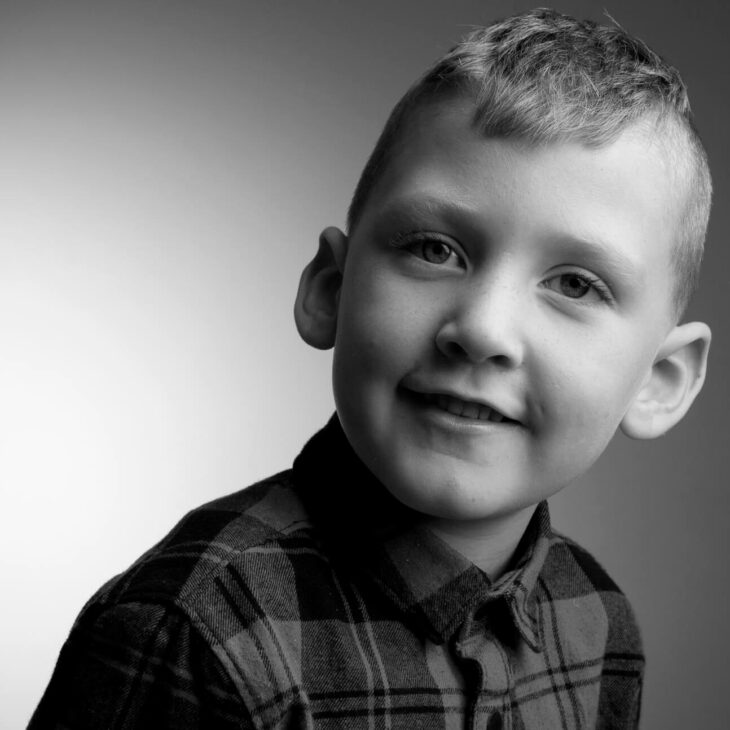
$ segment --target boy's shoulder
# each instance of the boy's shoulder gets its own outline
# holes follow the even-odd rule
[[[286,470],[236,492],[204,504],[186,514],[167,535],[123,572],[104,585],[89,602],[99,607],[136,603],[152,603],[168,607],[177,606],[185,611],[205,598],[205,594],[226,571],[231,564],[241,560],[250,552],[275,551],[282,541],[306,539],[310,526],[306,510],[296,492],[291,470]]]
[[[581,581],[590,592],[603,592],[624,595],[622,590],[592,553],[572,538],[551,527],[552,536],[550,549],[542,571],[545,580],[558,587],[562,583],[568,584],[573,592],[580,592]],[[582,577],[577,582],[575,570],[579,571]],[[565,570],[568,565],[571,569]]]
[[[165,537],[127,569],[100,588],[81,611],[63,647],[51,681],[28,728],[64,727],[169,726],[159,717],[174,717],[174,727],[246,727],[239,689],[233,685],[223,646],[239,631],[258,620],[256,605],[235,596],[237,576],[264,573],[263,581],[275,592],[287,572],[279,568],[288,561],[277,559],[287,552],[287,541],[306,543],[307,515],[295,492],[291,472],[284,471],[238,492],[205,504],[187,514]]]
[[[537,588],[542,602],[550,602],[554,616],[560,616],[563,624],[578,636],[582,627],[588,632],[595,632],[597,628],[603,631],[607,657],[643,662],[641,633],[634,610],[628,598],[607,571],[589,551],[572,539],[553,529],[550,547],[541,570]]]

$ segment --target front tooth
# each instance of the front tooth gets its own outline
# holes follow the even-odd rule
[[[481,405],[479,408],[478,419],[486,421],[490,420],[490,416],[492,411],[492,409],[487,406]]]
[[[462,415],[463,407],[464,403],[458,399],[449,397],[447,405],[447,410],[451,413],[455,415]]]
[[[480,407],[478,404],[474,403],[465,402],[463,408],[461,415],[467,418],[474,419],[478,418],[479,414]]]
[[[504,420],[504,416],[493,408],[489,418],[490,421],[498,423],[502,422]]]
[[[435,398],[436,405],[440,408],[444,410],[448,410],[449,399],[448,396],[443,395],[439,394]]]

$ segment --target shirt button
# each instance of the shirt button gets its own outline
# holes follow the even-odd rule
[[[486,727],[486,730],[502,730],[503,725],[502,718],[501,714],[495,713],[489,717]]]

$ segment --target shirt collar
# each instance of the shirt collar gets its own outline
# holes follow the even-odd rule
[[[518,547],[510,569],[492,583],[484,572],[417,522],[415,513],[393,498],[354,453],[335,414],[327,425],[308,442],[294,463],[294,478],[315,525],[334,546],[332,554],[356,567],[368,576],[385,596],[405,614],[406,619],[417,625],[436,643],[446,642],[467,619],[493,607],[506,607],[512,624],[533,650],[541,649],[537,625],[535,588],[549,549],[552,533],[547,503],[539,503]]]

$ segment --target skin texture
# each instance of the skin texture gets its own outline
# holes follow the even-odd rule
[[[319,348],[335,344],[333,379],[337,409],[346,434],[357,454],[398,500],[417,511],[438,534],[496,575],[503,569],[537,502],[554,494],[590,467],[622,423],[630,435],[646,438],[661,434],[682,417],[702,383],[710,330],[698,323],[676,327],[672,318],[672,184],[660,153],[641,133],[629,131],[609,146],[593,150],[571,142],[532,147],[510,139],[484,139],[471,129],[468,104],[438,105],[419,114],[399,152],[386,169],[350,238],[332,227],[323,233],[318,256],[303,277],[297,322],[305,339]]]

